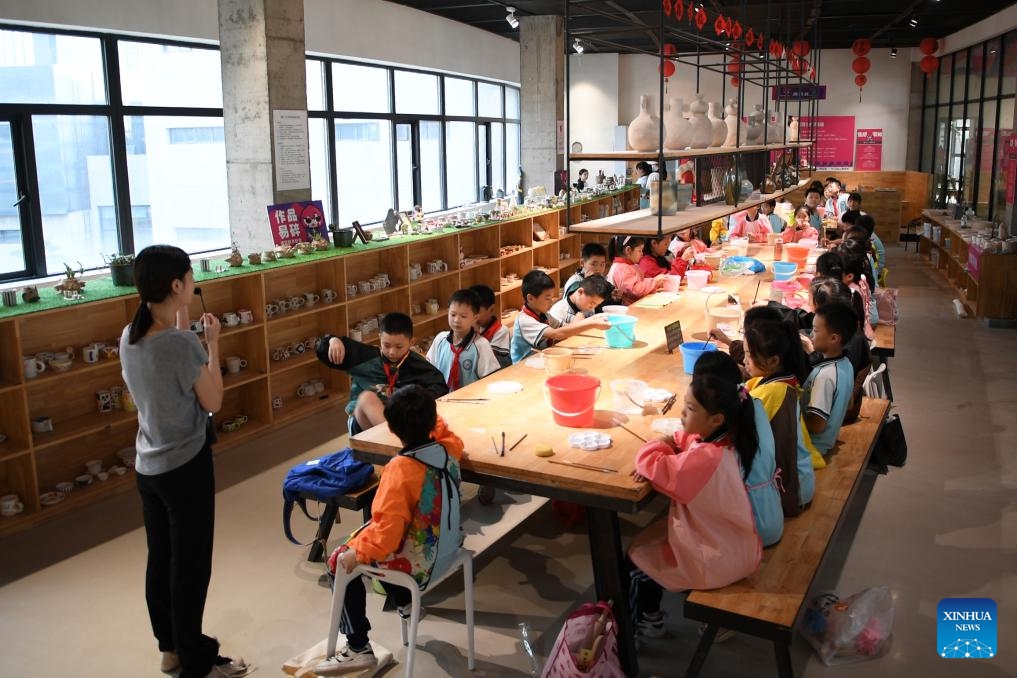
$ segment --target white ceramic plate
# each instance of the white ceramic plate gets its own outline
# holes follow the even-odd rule
[[[52,492],[47,492],[40,495],[40,503],[45,506],[50,506],[61,502],[65,497],[64,493],[56,491],[50,491]]]
[[[523,390],[522,384],[516,381],[506,380],[491,382],[487,388],[490,393],[501,394],[509,394],[519,392]]]

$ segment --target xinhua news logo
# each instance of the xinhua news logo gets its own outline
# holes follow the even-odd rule
[[[994,658],[998,652],[997,639],[997,606],[994,600],[987,598],[945,598],[940,601],[937,608],[937,651],[941,658],[961,659]]]

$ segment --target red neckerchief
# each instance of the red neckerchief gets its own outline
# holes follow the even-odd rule
[[[491,342],[497,332],[502,326],[499,319],[497,317],[493,319],[492,324],[481,333],[481,336]]]
[[[460,378],[460,355],[470,343],[473,340],[474,334],[472,327],[467,336],[462,340],[457,347],[454,343],[453,333],[450,331],[447,336],[448,341],[453,355],[453,359],[448,378],[447,384],[452,391],[456,390],[459,386]]]
[[[521,312],[543,324],[548,324],[548,319],[546,314],[542,313],[538,315],[536,312],[529,308],[528,304],[524,303]],[[554,340],[547,340],[547,345],[550,346],[554,344]]]
[[[398,379],[399,370],[408,357],[410,352],[408,352],[393,368],[390,368],[390,362],[386,359],[383,358],[383,368],[386,375],[387,385],[386,395],[391,396],[395,389],[395,386]]]

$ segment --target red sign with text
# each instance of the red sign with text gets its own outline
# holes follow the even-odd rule
[[[817,169],[850,169],[853,165],[855,135],[855,116],[818,116],[816,117],[802,117],[800,121],[800,138],[804,140],[814,139],[813,146],[809,149],[812,165]]]
[[[271,205],[267,207],[273,238],[276,245],[292,246],[301,241],[310,241],[316,233],[325,236],[326,224],[322,206],[322,201],[316,200]]]
[[[882,128],[858,129],[856,133],[856,148],[854,170],[859,171],[881,171],[881,164],[883,133]]]
[[[1006,193],[1005,198],[1006,204],[1011,205],[1015,203],[1015,188],[1017,188],[1017,135],[1011,135],[1006,142],[1005,151],[1005,170],[1007,175],[1006,180]]]

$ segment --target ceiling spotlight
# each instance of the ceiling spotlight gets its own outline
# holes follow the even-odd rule
[[[897,58],[898,55],[898,51],[896,47],[892,47],[890,51],[890,57],[893,58]]]
[[[574,50],[577,54],[582,54],[584,51],[584,46],[578,38],[575,38],[572,46]]]
[[[703,11],[703,4],[701,3],[697,3],[694,9],[694,12],[698,14],[699,12]]]
[[[913,28],[917,27],[918,23],[918,22],[917,18],[913,17],[912,16],[909,20],[909,25]]]
[[[506,8],[508,12],[506,20],[512,29],[516,29],[519,25],[519,21],[515,14],[516,9],[510,6]]]

